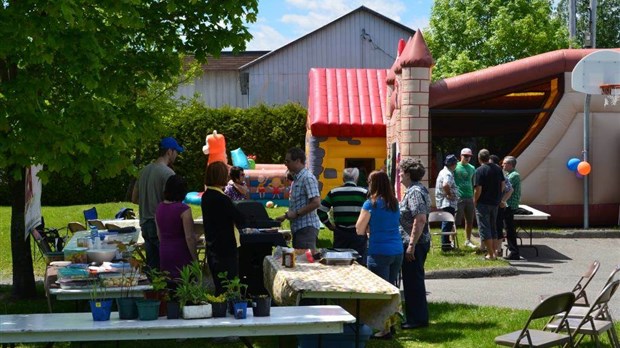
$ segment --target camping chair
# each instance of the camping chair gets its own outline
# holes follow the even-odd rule
[[[91,220],[88,220],[87,222],[88,226],[93,226],[97,227],[98,230],[105,230],[106,228],[106,227],[101,220],[95,219]]]
[[[569,333],[573,335],[573,340],[575,340],[575,345],[578,345],[586,335],[593,337],[597,347],[601,346],[599,336],[606,331],[613,347],[620,347],[617,335],[615,331],[614,324],[609,315],[603,316],[599,314],[603,312],[608,312],[608,304],[620,285],[620,280],[615,280],[606,286],[591,305],[583,318],[567,318]],[[563,327],[563,323],[557,320],[548,324],[548,327],[555,328]]]
[[[88,226],[88,221],[90,220],[94,220],[98,219],[98,214],[96,208],[97,207],[92,207],[92,208],[84,210],[83,213],[85,220],[86,226]]]
[[[428,219],[429,225],[434,222],[452,222],[453,226],[452,231],[448,232],[433,232],[432,235],[446,236],[450,236],[454,239],[455,245],[457,249],[459,248],[458,237],[456,230],[455,220],[453,215],[447,212],[443,211],[434,211],[429,214]],[[451,247],[451,244],[440,243],[441,248],[446,246]],[[432,250],[432,244],[431,247]]]
[[[41,257],[45,258],[46,264],[48,264],[53,261],[59,261],[64,260],[64,254],[62,250],[64,246],[64,239],[59,234],[58,229],[45,229],[43,223],[37,227],[31,230],[30,234],[40,252]]]
[[[85,226],[79,222],[69,222],[67,226],[67,230],[73,234],[78,231],[83,231],[87,230]]]
[[[499,345],[515,347],[548,347],[560,345],[573,347],[573,342],[570,334],[559,333],[559,331],[567,326],[567,321],[566,314],[572,306],[576,296],[571,292],[567,292],[548,297],[535,308],[528,319],[523,329],[507,334],[495,337],[495,343]],[[531,322],[536,319],[547,318],[553,319],[558,313],[564,313],[563,317],[558,321],[558,326],[554,327],[552,332],[547,329],[551,329],[548,322],[542,330],[537,330],[529,328]]]
[[[568,315],[571,318],[583,318],[587,313],[589,306],[585,306],[581,304],[575,304],[571,310]],[[603,287],[604,290],[610,283],[614,281],[615,276],[620,270],[620,264],[617,264],[608,277]],[[610,320],[613,321],[609,312],[610,311],[602,311],[599,313],[597,313],[596,318],[605,318],[609,317]]]

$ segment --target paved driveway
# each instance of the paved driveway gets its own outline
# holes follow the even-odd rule
[[[533,241],[539,250],[539,256],[535,257],[533,249],[523,248],[521,253],[528,261],[511,261],[512,265],[518,268],[519,276],[488,278],[454,279],[430,279],[426,281],[429,302],[439,302],[462,303],[524,309],[533,309],[539,301],[539,295],[548,295],[571,290],[593,260],[598,259],[601,263],[601,267],[587,288],[588,299],[593,300],[601,289],[610,272],[620,261],[620,238],[606,238],[602,239],[588,238],[573,239],[565,238],[560,239],[538,238]],[[611,307],[613,319],[620,320],[620,290],[612,299]],[[615,278],[620,280],[620,273]]]

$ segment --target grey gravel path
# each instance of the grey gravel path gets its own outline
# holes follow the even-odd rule
[[[523,248],[521,252],[526,261],[511,261],[512,265],[519,271],[519,275],[503,277],[459,279],[427,279],[426,283],[429,301],[486,305],[519,309],[533,309],[539,301],[539,295],[548,295],[571,290],[593,260],[598,259],[601,263],[601,267],[587,288],[588,299],[594,299],[615,265],[620,264],[620,238],[559,238],[535,238],[533,244],[538,246],[539,256],[535,257],[534,249]],[[620,320],[620,293],[616,293],[611,304],[612,315],[616,320]],[[620,274],[616,274],[616,279],[620,279]]]

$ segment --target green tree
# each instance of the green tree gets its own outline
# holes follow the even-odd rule
[[[598,0],[597,10],[596,35],[596,48],[615,48],[620,47],[620,0]],[[576,34],[574,47],[583,48],[585,44],[585,32],[589,30],[589,0],[576,0]],[[568,0],[560,0],[557,9],[557,14],[568,28]]]
[[[425,35],[429,48],[436,61],[436,65],[433,71],[433,80],[457,75],[508,62],[557,49],[567,47],[567,29],[562,20],[553,14],[552,0],[435,0],[431,13],[430,27]]]
[[[0,4],[0,123],[0,167],[6,172],[12,191],[11,248],[13,260],[13,297],[29,297],[35,294],[29,238],[24,242],[24,168],[34,164],[44,164],[40,177],[45,182],[51,173],[59,172],[69,176],[78,175],[87,183],[94,172],[101,178],[114,176],[126,169],[132,171],[133,150],[139,145],[154,141],[159,136],[157,128],[161,115],[153,112],[153,107],[159,100],[148,99],[148,89],[154,82],[171,83],[181,70],[180,54],[192,53],[200,63],[209,55],[218,56],[223,48],[231,47],[233,51],[242,51],[250,37],[246,24],[256,21],[257,0],[212,1],[89,1],[85,0],[23,1],[3,0]]]

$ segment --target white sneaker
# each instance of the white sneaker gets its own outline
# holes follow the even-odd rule
[[[467,240],[465,243],[465,245],[466,247],[474,249],[478,247],[473,243],[471,241]]]

